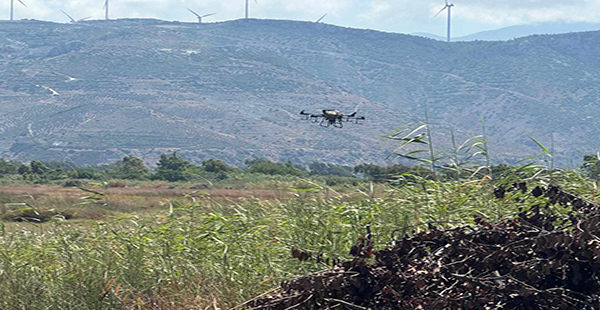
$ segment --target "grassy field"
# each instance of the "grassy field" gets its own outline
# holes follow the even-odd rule
[[[495,183],[484,177],[480,179],[439,182],[417,178],[398,186],[365,184],[341,191],[313,183],[279,185],[277,189],[209,190],[174,189],[157,187],[93,188],[97,193],[54,186],[0,188],[0,200],[3,218],[31,207],[39,212],[53,209],[68,212],[69,220],[58,214],[44,223],[11,222],[4,220],[0,227],[0,309],[234,309],[245,301],[265,292],[291,277],[330,268],[334,261],[348,259],[351,246],[366,233],[366,225],[370,226],[377,248],[387,247],[393,236],[428,228],[426,224],[448,227],[472,222],[475,216],[497,222],[532,204],[543,202],[544,198],[533,198],[526,194],[516,193],[503,200],[495,199],[493,193]],[[574,172],[565,172],[554,176],[537,177],[533,184],[553,182],[595,200],[597,189],[595,183]],[[292,248],[311,253],[311,259],[302,262],[292,257]]]

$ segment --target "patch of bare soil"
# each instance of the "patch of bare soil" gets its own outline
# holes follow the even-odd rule
[[[297,278],[284,283],[278,289],[245,303],[246,309],[500,309],[600,309],[600,205],[571,194],[557,187],[552,186],[545,188],[536,187],[531,193],[535,196],[547,196],[550,203],[523,210],[516,218],[494,225],[477,218],[476,225],[442,230],[431,225],[428,231],[404,237],[385,250],[371,251],[372,245],[368,237],[362,238],[352,250],[353,260],[338,264],[337,268]],[[562,220],[552,215],[548,207],[553,204],[572,207],[573,211]],[[295,250],[294,257],[311,260],[313,255]],[[498,189],[495,193],[498,198],[504,198],[506,189]],[[519,184],[512,189],[526,191],[526,184]]]

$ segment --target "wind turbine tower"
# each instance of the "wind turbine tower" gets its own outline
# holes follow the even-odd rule
[[[13,21],[14,19],[14,0],[11,0],[10,5],[10,21]],[[23,2],[20,0],[16,0],[24,6],[27,7],[27,5]]]
[[[447,42],[450,42],[451,40],[451,10],[454,5],[453,3],[449,3],[447,2],[449,1],[445,0],[445,6],[435,15],[433,16],[435,17],[447,9],[447,15],[448,13],[447,20]]]
[[[108,20],[109,18],[109,0],[106,0],[103,7],[105,10],[105,20]]]
[[[245,19],[248,19],[249,17],[249,0],[245,0]],[[253,1],[257,4],[258,4],[258,1],[256,0]]]

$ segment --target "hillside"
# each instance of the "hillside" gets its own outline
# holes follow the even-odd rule
[[[509,40],[527,36],[536,35],[559,34],[574,32],[593,31],[600,30],[600,24],[596,23],[592,23],[578,22],[574,23],[560,22],[548,22],[544,23],[539,23],[519,25],[510,26],[492,30],[478,32],[468,35],[453,38],[453,41],[457,42],[462,41],[474,41],[478,40],[487,41],[494,41]],[[446,41],[446,37],[428,33],[414,33],[413,35],[429,38],[441,41]]]
[[[378,137],[401,125],[423,119],[425,102],[430,108],[438,143],[447,138],[452,127],[462,139],[480,133],[480,117],[485,116],[493,158],[510,161],[538,152],[527,134],[549,145],[550,133],[554,131],[559,163],[566,165],[582,151],[593,152],[600,147],[600,126],[593,121],[599,118],[600,32],[528,37],[507,42],[476,42],[448,44],[418,37],[295,21],[245,20],[206,24],[177,23],[152,20],[117,20],[64,24],[30,21],[0,22],[0,104],[1,155],[17,159],[71,159],[79,163],[107,162],[131,153],[153,162],[161,152],[177,150],[194,161],[216,156],[236,165],[253,156],[280,160],[289,158],[299,162],[318,160],[344,163],[383,162],[392,145]],[[341,130],[326,128],[300,121],[299,110],[319,110],[323,108],[337,108],[343,111],[358,110],[369,119],[364,125],[349,126]]]

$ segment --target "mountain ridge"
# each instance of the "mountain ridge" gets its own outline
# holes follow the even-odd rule
[[[2,104],[0,152],[7,157],[20,160],[40,159],[73,160],[79,163],[95,163],[115,160],[125,155],[137,155],[152,163],[164,152],[176,150],[194,161],[215,157],[240,166],[246,158],[258,157],[307,163],[314,160],[352,164],[367,162],[384,163],[395,144],[379,137],[406,123],[423,121],[424,107],[428,104],[432,119],[436,145],[446,145],[452,129],[461,140],[480,134],[480,118],[484,115],[494,158],[498,161],[513,162],[537,151],[527,134],[547,144],[549,123],[554,128],[557,151],[564,165],[578,156],[569,152],[577,146],[588,151],[600,147],[590,136],[600,131],[587,117],[600,118],[600,110],[596,108],[600,67],[600,58],[596,54],[598,32],[529,37],[507,42],[465,42],[448,44],[414,36],[295,21],[267,20],[244,20],[216,23],[198,24],[142,19],[61,24],[34,22],[1,23],[0,38],[0,100]],[[344,112],[357,110],[368,118],[364,125],[348,126],[339,131],[300,121],[299,110],[318,111],[325,108],[336,108]]]

